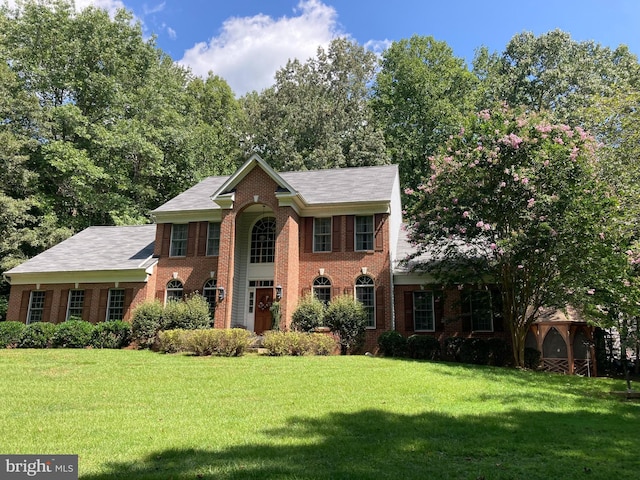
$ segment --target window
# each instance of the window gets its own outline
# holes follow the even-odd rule
[[[203,296],[206,300],[209,306],[209,314],[213,317],[215,310],[216,301],[217,295],[217,283],[215,279],[210,279],[205,282],[203,288]]]
[[[462,306],[463,314],[470,316],[470,323],[472,331],[485,331],[489,332],[493,331],[493,318],[491,292],[483,290],[464,290],[462,293]]]
[[[207,239],[207,243],[206,256],[215,256],[219,255],[220,235],[220,223],[210,222],[208,226]]]
[[[178,301],[182,300],[183,296],[183,285],[181,281],[175,279],[168,282],[166,290],[167,290],[167,296],[166,294],[167,301]]]
[[[324,303],[327,304],[331,301],[331,283],[329,279],[325,277],[321,276],[316,278],[313,283],[313,292],[314,296]]]
[[[435,331],[434,301],[433,292],[425,291],[413,292],[413,305],[414,327],[415,331]]]
[[[27,324],[37,322],[43,321],[43,317],[45,300],[45,291],[32,291],[30,297],[29,309],[27,319]]]
[[[83,310],[84,296],[84,290],[69,290],[68,305],[66,319],[73,317],[82,317]]]
[[[275,219],[269,217],[258,220],[253,228],[251,238],[251,244],[250,263],[273,263],[275,254]]]
[[[331,217],[326,218],[314,218],[313,252],[331,252]]]
[[[106,319],[107,321],[118,320],[122,320],[124,313],[124,289],[110,289],[109,292],[108,305]]]
[[[374,286],[374,282],[372,278],[368,276],[360,276],[356,281],[355,290],[356,298],[365,308],[367,315],[367,322],[366,324],[367,328],[375,328],[375,309]]]
[[[171,232],[171,237],[170,256],[175,257],[186,256],[187,243],[188,233],[188,224],[173,224]]]
[[[355,216],[355,251],[369,251],[374,249],[374,227],[373,216]]]

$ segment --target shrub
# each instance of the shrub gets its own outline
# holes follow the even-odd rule
[[[158,332],[157,343],[157,350],[164,353],[175,353],[187,351],[187,343],[186,335],[188,331],[180,329],[174,330],[166,330]]]
[[[131,338],[131,326],[126,322],[117,320],[119,321],[109,321],[98,323],[94,328],[91,341],[91,345],[96,348],[120,349],[130,344]]]
[[[444,345],[445,357],[447,360],[461,362],[460,353],[461,346],[464,340],[462,337],[450,337],[445,340]]]
[[[182,301],[169,301],[165,307],[162,316],[162,329],[198,329],[209,328],[211,325],[211,319],[209,313],[209,305],[205,298],[198,294],[192,294]]]
[[[480,338],[466,338],[462,343],[460,349],[460,358],[463,363],[467,363],[480,365],[484,365],[488,364],[489,354],[486,341]]]
[[[425,335],[417,335],[413,334],[407,340],[407,344],[408,356],[415,359],[424,359],[435,360],[440,358],[441,350],[440,343],[436,337]]]
[[[492,338],[487,340],[488,356],[488,364],[495,366],[504,366],[508,363],[510,356],[511,352],[508,344],[505,340],[498,338]]]
[[[220,338],[220,343],[215,352],[219,355],[230,357],[235,356],[242,356],[246,350],[252,343],[252,333],[243,328],[234,328],[230,329],[217,330],[223,332]],[[195,332],[193,333],[197,334],[200,332]]]
[[[314,355],[330,355],[334,353],[338,347],[339,343],[338,343],[337,339],[330,335],[319,333],[311,333],[310,337]]]
[[[272,316],[272,330],[279,331],[280,329],[280,325],[282,313],[281,310],[281,304],[277,301],[273,301],[270,308],[270,312]]]
[[[263,347],[269,350],[269,354],[275,356],[289,355],[294,356],[301,356],[313,352],[309,333],[293,331],[285,332],[275,332],[265,332],[263,343]]]
[[[525,368],[528,368],[534,370],[538,369],[540,366],[541,356],[541,352],[535,348],[527,347],[524,350],[524,364]]]
[[[364,308],[360,302],[348,295],[342,295],[333,299],[327,308],[325,314],[325,325],[329,327],[332,331],[338,334],[342,354],[346,354],[363,340],[366,327],[367,314]]]
[[[140,348],[150,348],[154,343],[158,332],[162,327],[163,306],[158,300],[144,302],[134,309],[132,316],[132,339],[137,343]]]
[[[379,345],[381,354],[388,357],[404,357],[407,353],[407,340],[403,335],[396,331],[388,331],[382,333],[378,338],[378,345]]]
[[[69,348],[83,348],[90,345],[94,328],[93,324],[82,320],[77,320],[72,318],[58,325],[52,339],[52,344],[54,347]]]
[[[293,313],[291,325],[293,329],[304,332],[309,332],[320,326],[322,326],[325,309],[324,303],[318,299],[314,294],[306,294],[300,301]]]
[[[53,337],[57,329],[57,325],[49,322],[36,322],[30,324],[25,327],[22,333],[19,344],[19,348],[47,348],[52,346]]]
[[[17,346],[20,340],[22,333],[25,328],[25,324],[21,322],[11,321],[2,321],[0,324],[0,348],[4,348],[13,347]]]

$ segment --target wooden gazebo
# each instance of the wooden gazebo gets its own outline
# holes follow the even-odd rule
[[[564,310],[545,310],[540,317],[531,327],[526,340],[526,347],[534,348],[541,352],[541,368],[547,371],[568,374],[575,374],[587,376],[597,376],[597,370],[595,362],[595,352],[593,338],[593,327],[581,318],[574,309],[569,307]]]

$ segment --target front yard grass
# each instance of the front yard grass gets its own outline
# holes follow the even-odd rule
[[[365,357],[270,357],[251,355],[239,358],[195,357],[126,350],[0,350],[0,453],[79,454],[80,477],[84,479],[333,479],[584,479],[636,479],[640,474],[640,403],[625,402],[608,393],[623,388],[622,382],[463,365]]]

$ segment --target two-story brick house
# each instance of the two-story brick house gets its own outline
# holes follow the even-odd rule
[[[11,285],[8,319],[26,322],[41,321],[62,322],[74,315],[93,322],[117,319],[129,320],[136,304],[156,298],[162,301],[199,291],[210,302],[216,328],[243,327],[258,334],[272,327],[270,307],[274,300],[280,301],[283,327],[289,326],[292,313],[303,295],[312,291],[325,302],[345,292],[361,301],[368,312],[367,347],[372,349],[380,332],[396,329],[407,336],[416,333],[434,335],[441,339],[451,336],[505,336],[494,291],[467,288],[444,291],[400,262],[411,250],[403,228],[399,177],[396,165],[278,173],[256,154],[230,176],[209,177],[151,212],[155,224],[118,227],[91,227],[5,273]]]

